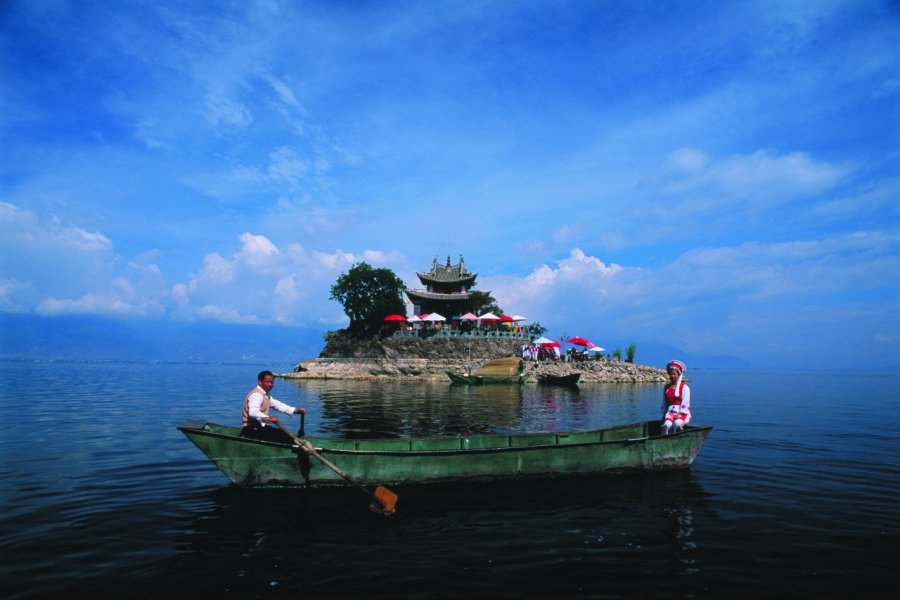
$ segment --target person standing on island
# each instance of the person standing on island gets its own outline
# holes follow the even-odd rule
[[[682,361],[672,360],[667,364],[666,368],[670,382],[665,386],[662,407],[664,414],[662,424],[662,431],[664,435],[683,430],[684,426],[691,421],[690,400],[690,388],[683,380],[686,367]]]
[[[270,408],[289,415],[298,414],[305,414],[305,408],[296,408],[283,403],[270,396],[270,392],[274,386],[274,375],[271,371],[265,370],[258,373],[258,385],[246,395],[243,405],[241,437],[279,442],[292,442],[291,438],[282,431],[275,425],[278,421],[277,417],[268,414]]]

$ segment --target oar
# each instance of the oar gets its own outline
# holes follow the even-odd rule
[[[378,486],[374,493],[369,490],[357,482],[349,475],[320,454],[316,450],[310,443],[296,436],[283,426],[280,421],[275,421],[279,428],[285,433],[301,448],[310,455],[314,457],[351,484],[357,487],[374,500],[370,505],[370,509],[382,515],[389,516],[393,514],[396,510],[397,495],[383,486]]]

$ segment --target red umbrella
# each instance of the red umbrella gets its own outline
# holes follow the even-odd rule
[[[582,346],[590,347],[594,346],[594,344],[582,337],[576,336],[565,341],[569,343]]]
[[[556,347],[561,347],[560,343],[556,341],[552,341],[545,343],[539,345],[543,348]]]
[[[406,321],[406,316],[404,315],[396,314],[392,314],[387,316],[382,320],[386,322],[401,321]]]
[[[499,320],[502,322],[514,322],[514,319],[510,316],[506,315],[502,315]]]

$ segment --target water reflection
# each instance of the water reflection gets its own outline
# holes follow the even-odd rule
[[[530,431],[576,431],[653,418],[658,415],[659,386],[593,384],[570,388],[553,386],[515,385],[459,386],[441,382],[405,382],[321,380],[293,380],[282,383],[279,397],[289,403],[297,402],[308,408],[306,432],[311,435],[353,439],[368,437],[383,438],[468,435],[495,432],[510,433]]]
[[[326,589],[343,597],[366,591],[362,585],[390,574],[391,581],[428,579],[429,585],[453,586],[454,582],[443,577],[449,561],[471,566],[494,564],[491,569],[469,572],[469,584],[481,587],[500,575],[521,581],[531,579],[534,570],[553,566],[591,570],[627,569],[631,563],[645,568],[647,557],[667,559],[684,573],[692,568],[694,548],[690,546],[697,513],[702,516],[704,492],[695,480],[679,472],[644,476],[602,476],[495,482],[397,486],[401,509],[391,520],[372,514],[366,507],[368,499],[352,490],[245,490],[230,486],[186,497],[176,504],[190,506],[190,514],[178,524],[176,555],[168,566],[153,565],[156,572],[172,570],[165,584],[196,592],[232,592],[255,597],[272,586]],[[194,576],[195,572],[217,574],[206,582]],[[386,597],[388,590],[369,591],[366,597]]]
[[[525,392],[520,417],[520,429],[549,431],[558,432],[590,429],[593,422],[592,406],[587,394],[582,395],[580,388],[576,387],[534,386],[528,388]]]

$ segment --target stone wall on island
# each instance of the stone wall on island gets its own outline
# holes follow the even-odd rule
[[[341,338],[331,340],[318,358],[301,361],[292,373],[283,374],[284,378],[301,379],[356,379],[361,380],[394,379],[450,381],[445,372],[449,369],[465,373],[469,363],[475,371],[485,360],[520,355],[521,340],[461,339],[407,339],[381,338],[364,340]],[[579,362],[549,361],[536,362],[526,361],[527,382],[536,382],[539,374],[563,374],[581,372],[580,382],[619,382],[664,383],[667,375],[663,369],[631,363],[601,359],[592,359]]]

